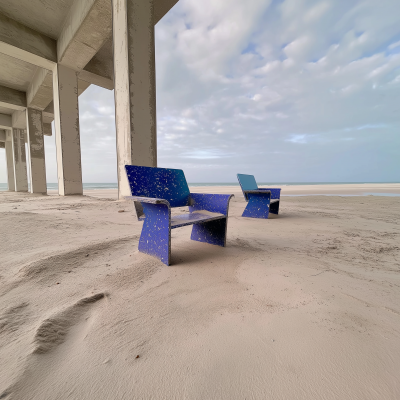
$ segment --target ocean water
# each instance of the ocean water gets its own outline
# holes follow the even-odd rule
[[[268,182],[262,182],[258,185],[278,185],[282,186],[303,185],[315,185],[354,184],[386,183],[400,183],[398,182],[280,182],[276,183]],[[107,189],[118,189],[117,183],[83,183],[84,190],[88,190],[90,189],[94,190]],[[195,187],[202,186],[239,186],[238,182],[215,182],[213,183],[189,183],[189,186]],[[340,196],[366,196],[370,195],[381,196],[400,197],[400,194],[390,193],[385,193],[365,192],[365,193],[354,195],[348,195],[334,194]],[[47,190],[58,190],[58,184],[56,183],[47,183]],[[0,191],[7,191],[7,183],[0,183]],[[306,196],[304,195],[285,195],[288,196]]]

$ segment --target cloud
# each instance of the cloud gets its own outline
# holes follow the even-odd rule
[[[233,182],[238,172],[255,174],[260,181],[400,181],[400,17],[397,0],[250,0],[182,0],[156,25],[157,116],[159,166],[184,168],[188,180],[192,182]],[[83,174],[85,181],[116,181],[115,133],[113,110],[113,93],[92,86],[80,97]],[[49,181],[55,181],[53,153],[46,138]]]
[[[234,45],[227,43],[228,35],[223,35],[224,27],[240,25],[240,16],[234,13],[224,15],[223,7],[228,6],[242,10],[235,2],[213,2],[218,10],[206,8],[197,14],[198,3],[180,0],[173,12],[160,22],[156,32],[162,31],[163,47],[157,54],[163,61],[163,69],[158,75],[158,105],[171,104],[157,111],[163,116],[163,131],[175,135],[178,126],[170,116],[181,117],[183,107],[197,123],[178,139],[183,161],[186,149],[196,146],[198,152],[207,152],[211,145],[235,157],[219,157],[220,169],[213,175],[203,172],[201,158],[193,159],[193,165],[200,167],[189,174],[191,180],[203,180],[202,173],[209,179],[226,180],[241,168],[266,177],[266,170],[277,180],[291,181],[312,179],[316,174],[312,167],[317,162],[322,180],[370,180],[372,165],[359,175],[352,176],[351,164],[370,156],[370,144],[379,142],[380,153],[373,157],[380,158],[379,169],[373,172],[374,177],[400,179],[399,174],[391,169],[393,163],[387,159],[388,150],[381,143],[398,143],[399,115],[395,110],[399,100],[400,56],[387,52],[389,46],[393,51],[396,37],[400,37],[400,16],[394,12],[397,2],[386,0],[379,4],[373,1],[306,1],[290,0],[268,3],[255,14],[247,13],[248,23],[241,29],[232,30]],[[169,141],[167,136],[160,138],[159,153],[162,157],[162,164],[178,166],[180,162],[174,135]],[[179,75],[182,79],[166,89],[165,82],[170,79],[169,67],[176,59],[183,60],[179,65]],[[179,25],[183,31],[176,35],[168,35],[167,31]],[[347,164],[347,168],[333,168],[337,161]],[[340,155],[351,151],[354,156],[343,159]],[[216,35],[210,35],[206,28],[210,24]],[[391,152],[391,157],[398,156],[399,151]],[[314,155],[307,159],[303,158],[305,153]]]

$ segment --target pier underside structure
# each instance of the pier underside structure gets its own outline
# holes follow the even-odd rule
[[[130,194],[128,183],[124,172],[124,164],[134,164],[144,166],[157,166],[157,147],[154,26],[179,0],[1,0],[0,5],[0,149],[5,148],[8,183],[8,191],[28,191],[28,172],[31,193],[47,193],[46,184],[44,135],[55,135],[57,159],[58,191],[60,195],[74,195],[83,193],[82,182],[78,97],[92,84],[114,91],[116,122],[119,198]],[[55,133],[51,132],[53,120]]]

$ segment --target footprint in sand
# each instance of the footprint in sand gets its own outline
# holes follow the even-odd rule
[[[42,322],[36,332],[34,339],[34,343],[35,347],[33,353],[42,354],[50,351],[55,347],[64,342],[70,327],[77,323],[82,314],[85,313],[90,305],[105,297],[105,293],[99,293],[92,296],[84,298],[64,310],[53,315]]]
[[[20,394],[25,390],[24,388],[29,387],[29,381],[33,379],[34,373],[36,370],[35,364],[38,360],[31,357],[37,357],[50,352],[66,341],[69,331],[81,321],[84,316],[88,314],[92,305],[106,296],[106,293],[98,293],[82,299],[62,310],[55,313],[42,321],[36,330],[33,341],[33,350],[30,357],[28,356],[24,369],[18,379],[5,390],[0,393],[0,399],[18,399],[27,398],[26,393]],[[5,329],[9,330],[15,329],[20,318],[14,319],[8,318],[10,311],[0,318],[0,332]],[[26,305],[25,303],[13,308],[15,316],[20,311],[25,309]]]

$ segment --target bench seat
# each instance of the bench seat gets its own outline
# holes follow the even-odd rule
[[[259,193],[264,194],[266,192],[270,192],[270,190],[268,189],[259,189],[257,190],[248,190],[244,192],[247,194],[255,194]],[[270,204],[279,202],[281,200],[279,199],[270,199]]]
[[[205,210],[197,211],[191,213],[176,215],[171,216],[171,229],[184,226],[202,223],[215,220],[226,218],[226,216],[222,214],[218,213],[209,212]]]

